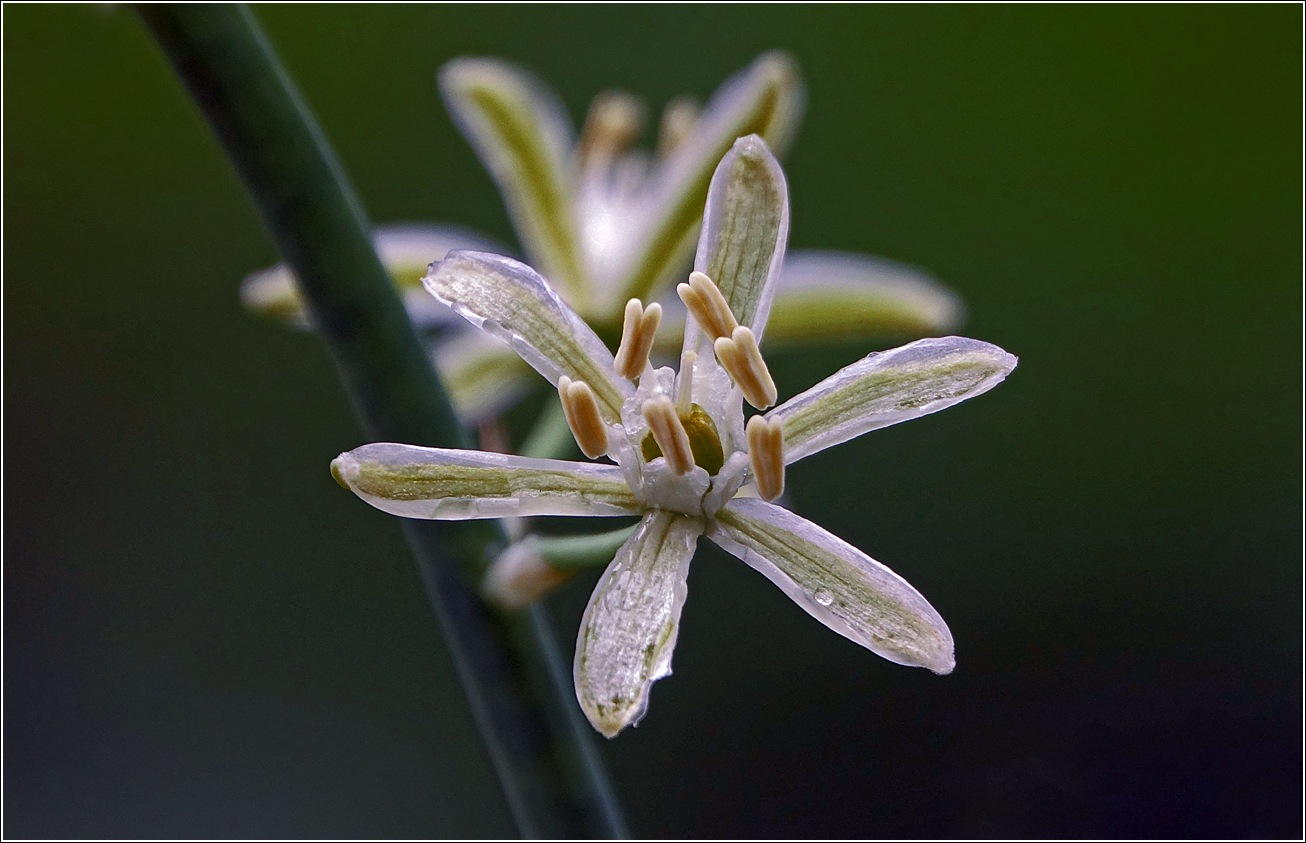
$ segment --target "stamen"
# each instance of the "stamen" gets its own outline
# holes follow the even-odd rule
[[[714,340],[723,337],[731,337],[738,324],[723,295],[714,282],[704,273],[696,271],[690,274],[688,283],[679,284],[676,291],[700,327]]]
[[[680,97],[668,103],[662,114],[656,153],[659,159],[664,159],[681,145],[692,129],[698,117],[699,109],[697,102],[692,97]]]
[[[583,381],[575,381],[563,375],[558,381],[558,389],[566,420],[582,452],[589,458],[596,458],[606,453],[608,448],[607,429],[600,414],[596,398],[591,388]]]
[[[755,336],[749,328],[741,326],[735,328],[730,338],[718,338],[714,344],[714,350],[719,361],[742,391],[746,400],[757,409],[765,409],[775,404],[778,396],[777,388],[761,355]]]
[[[697,359],[697,354],[693,351],[687,350],[682,353],[677,388],[676,408],[679,415],[690,415],[692,404],[693,366]]]
[[[617,374],[633,381],[642,374],[648,363],[648,359],[661,318],[662,310],[660,303],[651,303],[646,310],[638,299],[633,298],[626,304],[621,342],[614,361],[614,366]]]
[[[671,470],[678,475],[685,475],[693,469],[694,463],[689,437],[670,399],[666,396],[659,396],[644,402],[642,408],[643,414],[655,441],[664,455]]]
[[[746,428],[749,456],[757,489],[761,498],[770,501],[780,496],[784,489],[785,469],[783,458],[783,439],[782,426],[779,420],[769,421],[761,416],[753,416],[749,421]]]
[[[639,100],[633,95],[619,91],[611,90],[602,93],[596,97],[591,106],[581,136],[579,157],[583,167],[601,166],[605,168],[610,161],[633,143],[643,129],[643,108]]]

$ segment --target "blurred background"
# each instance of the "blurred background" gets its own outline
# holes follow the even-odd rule
[[[1298,837],[1302,830],[1302,45],[1298,5],[1057,7],[267,6],[255,10],[338,151],[374,221],[452,221],[514,243],[498,193],[443,109],[433,77],[440,64],[462,54],[498,55],[531,68],[558,90],[576,122],[597,92],[613,85],[644,94],[655,109],[682,92],[702,97],[765,49],[785,48],[801,63],[809,95],[807,116],[786,162],[794,209],[790,246],[870,252],[926,267],[963,296],[971,313],[960,333],[997,343],[1022,358],[1010,380],[978,400],[808,458],[788,475],[794,508],[901,573],[939,609],[957,640],[958,669],[948,678],[892,665],[823,628],[755,572],[704,542],[693,567],[673,676],[656,685],[646,721],[602,747],[639,837]],[[363,442],[320,341],[250,319],[237,300],[239,280],[278,257],[219,147],[133,15],[96,5],[4,7],[4,834],[15,837],[487,837],[514,833],[398,525],[331,482],[329,459]],[[770,357],[784,397],[873,349],[865,343]],[[597,570],[549,598],[568,654]]]

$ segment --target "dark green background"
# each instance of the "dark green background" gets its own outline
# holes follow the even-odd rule
[[[756,573],[704,543],[693,571],[673,677],[657,684],[646,721],[603,747],[639,836],[1285,836],[1302,833],[1301,7],[1282,5],[1045,7],[263,7],[256,10],[345,162],[373,219],[454,221],[513,242],[498,195],[438,101],[434,71],[458,54],[500,55],[530,67],[556,87],[577,120],[591,97],[610,84],[645,93],[656,107],[682,91],[702,96],[764,49],[785,48],[803,65],[809,112],[787,164],[793,207],[792,245],[875,252],[928,267],[964,297],[972,315],[962,330],[1020,355],[1014,376],[982,399],[809,458],[789,473],[794,507],[906,576],[949,621],[959,665],[949,678],[891,665],[819,626]],[[277,258],[230,166],[136,20],[122,8],[4,7],[4,832],[9,836],[498,836],[513,832],[396,523],[337,488],[326,470],[331,457],[362,442],[320,343],[248,319],[236,297],[240,278]],[[793,394],[871,349],[851,346],[772,357],[782,395]],[[570,646],[595,572],[550,599],[561,637]]]

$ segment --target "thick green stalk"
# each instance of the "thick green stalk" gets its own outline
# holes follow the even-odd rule
[[[359,420],[370,438],[456,448],[467,444],[440,384],[373,249],[368,221],[327,141],[249,10],[243,5],[142,5],[136,8],[223,144],[282,253],[300,280],[314,325],[327,342]],[[468,588],[467,581],[478,581],[490,552],[504,540],[493,522],[450,524],[404,521],[404,527],[490,757],[520,832],[527,837],[623,837],[627,834],[591,734],[574,699],[570,674],[542,606],[516,615],[496,615]],[[322,482],[329,482],[324,456]]]

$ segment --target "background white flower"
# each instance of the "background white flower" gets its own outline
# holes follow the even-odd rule
[[[631,297],[661,301],[666,314],[656,348],[672,354],[683,329],[684,310],[671,292],[672,280],[682,278],[698,232],[711,173],[738,136],[755,133],[781,153],[796,133],[806,99],[796,63],[786,54],[771,51],[723,83],[701,109],[688,97],[672,100],[660,119],[656,149],[651,154],[634,148],[644,122],[644,104],[633,95],[609,90],[596,97],[578,139],[557,95],[527,71],[495,58],[459,58],[442,67],[439,87],[451,114],[497,183],[526,257],[611,348],[620,336],[624,303]],[[778,282],[770,328],[772,344],[829,342],[876,335],[919,336],[948,332],[962,322],[961,299],[921,270],[881,258],[841,252],[796,252],[787,261]],[[432,354],[461,419],[472,425],[498,414],[528,390],[535,380],[517,356],[478,332],[445,331],[434,341]],[[384,226],[377,231],[377,250],[404,293],[411,317],[423,328],[448,328],[448,314],[428,296],[413,296],[425,265],[458,248],[505,253],[479,235],[452,226]],[[241,290],[246,304],[257,312],[303,326],[307,323],[289,271],[279,266],[250,276]]]

